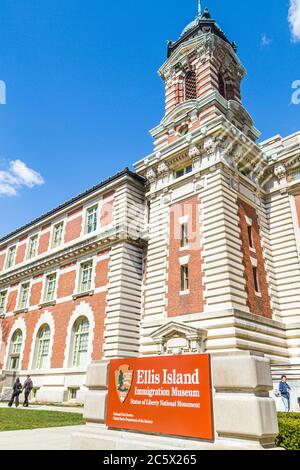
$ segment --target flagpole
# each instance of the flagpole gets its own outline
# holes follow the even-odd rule
[[[198,15],[200,18],[201,14],[201,0],[198,0]]]

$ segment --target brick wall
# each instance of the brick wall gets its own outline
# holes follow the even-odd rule
[[[47,252],[49,248],[50,238],[50,232],[51,224],[46,227],[42,227],[42,234],[41,234],[39,239],[38,254],[41,254]],[[45,230],[48,229],[48,231]]]
[[[170,210],[170,229],[168,249],[169,251],[168,259],[167,286],[167,312],[169,317],[173,317],[181,315],[202,312],[204,308],[203,289],[203,278],[200,239],[199,212],[199,205],[198,196],[173,205]],[[189,270],[189,294],[181,295],[181,269],[180,258],[189,256],[189,260],[188,264]],[[189,215],[188,222],[189,244],[187,249],[181,250],[181,226],[180,219]]]
[[[100,224],[102,227],[111,224],[113,220],[114,199],[114,197],[115,191],[111,191],[103,195],[103,199],[101,208],[100,219]]]
[[[246,286],[248,297],[248,305],[251,313],[267,317],[272,319],[272,311],[270,306],[270,302],[265,265],[260,237],[258,220],[256,210],[251,206],[239,198],[238,202],[243,254],[243,261],[245,269]],[[257,261],[257,265],[261,296],[256,295],[251,258]],[[253,250],[250,249],[248,230],[248,226],[246,217],[250,218],[252,221]]]
[[[82,207],[73,211],[68,214],[68,218],[72,217],[72,219],[71,220],[67,220],[65,232],[65,243],[69,242],[76,239],[80,237],[81,233],[83,220],[82,211]]]
[[[9,347],[7,342],[11,329],[14,328],[14,324],[17,319],[24,319],[26,326],[26,339],[22,363],[22,370],[28,369],[32,344],[37,340],[33,336],[37,322],[46,310],[52,314],[55,326],[55,331],[51,367],[54,368],[62,368],[64,364],[65,353],[66,349],[67,331],[71,317],[76,308],[83,302],[89,304],[93,312],[95,326],[93,334],[94,338],[92,352],[92,360],[100,360],[102,357],[103,340],[108,278],[108,273],[109,257],[98,261],[95,270],[95,288],[104,288],[102,292],[98,292],[91,296],[88,295],[82,298],[75,300],[71,300],[49,307],[40,309],[38,306],[41,301],[41,297],[43,285],[43,275],[40,275],[35,278],[31,288],[30,301],[30,305],[31,309],[26,313],[7,317],[0,321],[3,337],[3,343],[5,347]],[[74,270],[60,275],[58,284],[57,297],[59,299],[63,297],[72,295],[75,289],[76,265],[71,263],[68,268],[74,267]],[[12,292],[10,292],[7,305],[7,313],[11,313],[15,310],[19,285],[16,285],[17,289]],[[0,368],[3,367],[3,361],[5,350],[0,353]],[[99,257],[108,254],[109,251],[98,253]]]
[[[25,242],[20,242],[20,243],[17,248],[16,257],[15,263],[17,264],[23,262],[25,259],[26,251],[27,247],[27,243]]]

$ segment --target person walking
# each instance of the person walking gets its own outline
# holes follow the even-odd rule
[[[281,378],[281,380],[279,386],[279,390],[283,404],[285,412],[289,412],[290,410],[290,393],[291,389],[288,383],[287,382],[287,378],[284,374]]]
[[[22,385],[19,378],[17,378],[13,386],[13,391],[11,399],[8,404],[9,407],[12,407],[13,403],[15,402],[16,409],[19,405],[19,395],[21,394],[22,390]]]
[[[31,379],[30,375],[28,375],[26,381],[24,382],[23,389],[25,397],[23,405],[23,407],[27,407],[29,406],[29,402],[28,399],[31,391],[33,387],[33,383]]]

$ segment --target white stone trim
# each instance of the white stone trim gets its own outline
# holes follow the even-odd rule
[[[67,329],[65,350],[64,361],[64,369],[77,369],[73,368],[69,365],[70,359],[72,334],[72,330],[75,323],[78,318],[84,316],[88,319],[89,323],[89,340],[87,358],[87,363],[90,363],[92,359],[92,355],[94,338],[94,333],[95,325],[94,314],[91,306],[86,302],[82,301],[75,309],[69,321]]]
[[[8,366],[8,360],[11,342],[14,332],[19,329],[22,331],[22,346],[20,354],[20,358],[19,362],[20,370],[22,370],[23,353],[24,353],[27,332],[25,320],[21,318],[18,318],[12,326],[9,334],[6,346],[6,350],[5,357],[3,362],[3,366],[5,370]]]
[[[29,370],[39,370],[34,368],[35,356],[36,356],[37,336],[39,331],[42,326],[47,324],[49,326],[51,333],[50,339],[49,352],[47,360],[47,365],[46,369],[50,369],[52,357],[54,340],[55,332],[55,324],[53,316],[47,309],[41,316],[36,324],[32,337],[30,354],[29,359],[29,367],[28,365]]]
[[[182,225],[188,223],[190,216],[190,214],[187,214],[187,215],[180,217],[179,217],[178,221],[179,219],[179,224]]]
[[[190,257],[190,255],[186,255],[188,256],[181,257],[179,258],[179,262],[181,266],[188,265]]]
[[[90,290],[94,290],[95,288],[95,280],[97,261],[97,255],[96,254],[92,255],[87,255],[84,257],[77,260],[76,268],[75,285],[73,295],[77,295],[83,293],[79,291],[80,279],[81,265],[90,261],[92,262],[92,266],[91,285]]]
[[[57,269],[49,270],[44,272],[42,279],[42,287],[41,294],[40,303],[43,303],[45,299],[46,290],[47,282],[47,277],[55,274],[56,276],[56,283],[55,287],[54,298],[51,300],[56,301],[57,299],[57,294],[60,277],[60,271],[57,267]]]

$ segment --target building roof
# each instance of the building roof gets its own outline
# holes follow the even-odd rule
[[[105,180],[101,181],[101,182],[82,193],[69,200],[50,211],[42,215],[34,220],[1,238],[0,239],[0,244],[2,244],[11,238],[16,236],[23,231],[28,229],[32,226],[41,222],[45,219],[53,215],[57,212],[66,209],[70,206],[84,198],[90,195],[109,184],[116,181],[124,176],[129,176],[133,178],[142,183],[145,183],[145,178],[132,171],[128,168],[126,168],[120,172],[119,172]]]
[[[170,41],[168,44],[168,59],[174,51],[179,47],[179,45],[188,40],[192,37],[199,36],[206,34],[210,32],[214,34],[219,37],[226,42],[233,48],[234,52],[238,51],[236,43],[231,43],[228,39],[225,34],[222,30],[218,25],[214,19],[212,19],[209,11],[206,7],[202,15],[198,15],[195,19],[186,26],[182,32],[178,40],[175,42]]]

